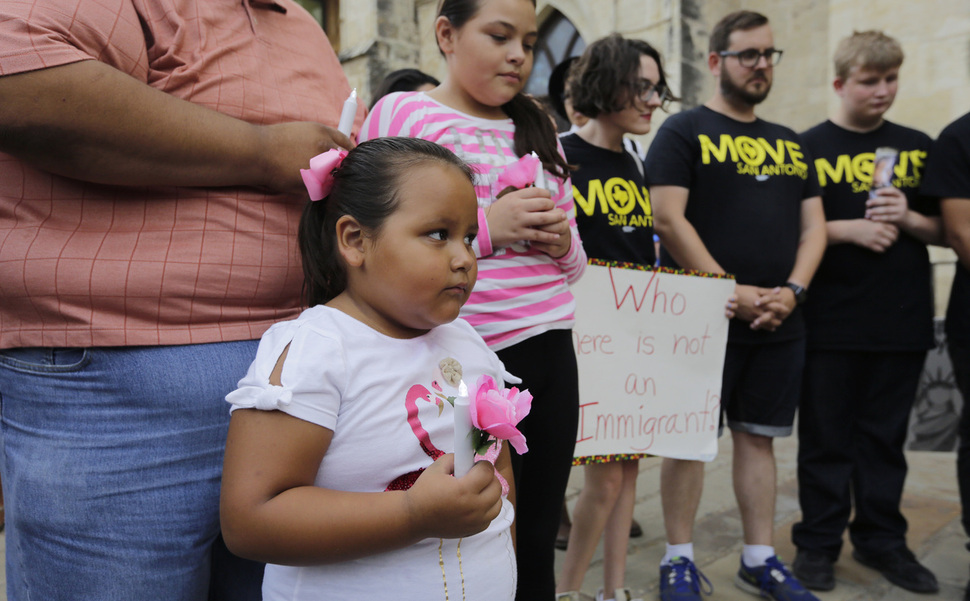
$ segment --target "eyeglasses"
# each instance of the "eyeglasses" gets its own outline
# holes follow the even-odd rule
[[[733,56],[737,58],[740,65],[746,68],[752,68],[756,67],[762,57],[764,57],[768,66],[773,66],[780,63],[783,51],[776,49],[768,49],[762,52],[752,48],[738,51],[722,51],[717,54],[722,57]]]
[[[647,104],[653,99],[655,95],[659,95],[662,110],[667,110],[673,98],[669,88],[662,84],[656,84],[645,79],[640,79],[633,87],[633,97],[637,99],[643,104]]]

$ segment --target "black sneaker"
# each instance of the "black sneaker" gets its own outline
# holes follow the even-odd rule
[[[630,535],[629,533],[630,538],[637,538],[642,537],[643,533],[642,528],[638,522],[634,519],[631,524]]]
[[[918,561],[914,555],[909,549],[903,547],[883,553],[870,553],[854,549],[852,555],[855,560],[864,565],[879,571],[887,580],[907,590],[918,593],[935,593],[939,591],[939,586],[935,575]]]
[[[792,565],[792,571],[796,578],[808,589],[823,591],[829,591],[835,588],[834,567],[834,562],[829,559],[827,555],[817,551],[799,549]]]

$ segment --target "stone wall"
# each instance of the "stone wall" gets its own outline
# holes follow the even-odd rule
[[[417,6],[415,0],[340,0],[340,31],[341,47],[339,55],[351,85],[357,88],[359,97],[369,105],[372,91],[379,85],[385,74],[398,68],[414,66],[419,63],[425,36],[418,33]]]

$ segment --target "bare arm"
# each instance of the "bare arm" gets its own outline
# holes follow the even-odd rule
[[[944,198],[941,202],[942,219],[945,230],[946,241],[954,250],[961,265],[965,268],[970,269],[970,198]]]
[[[930,244],[940,246],[946,246],[941,217],[935,216],[927,216],[915,211],[908,211],[905,219],[898,223],[899,227],[925,244]]]
[[[826,223],[821,196],[817,196],[803,200],[801,207],[801,227],[799,244],[793,269],[788,280],[807,288],[811,281],[820,263],[827,245],[826,236]]]
[[[280,564],[301,565],[339,562],[405,547],[429,537],[456,538],[482,532],[501,509],[501,488],[488,462],[478,462],[463,479],[453,478],[453,454],[444,455],[422,473],[413,487],[405,492],[354,493],[321,488],[313,485],[319,465],[332,439],[332,431],[277,411],[242,409],[233,412],[227,441],[220,509],[223,532],[228,547],[239,556]]]
[[[309,122],[256,126],[154,89],[102,62],[87,60],[56,67],[0,77],[0,149],[46,171],[86,181],[119,185],[238,186],[263,187],[276,192],[302,192],[299,168],[305,168],[311,157],[334,146],[353,147],[351,141],[331,127]]]
[[[692,224],[687,220],[685,215],[689,193],[687,188],[676,186],[655,186],[650,188],[650,197],[653,204],[655,229],[664,247],[681,267],[712,273],[725,273],[725,271],[709,252]],[[761,293],[767,290],[752,286],[737,284],[735,295],[727,302],[726,311],[727,318],[737,317],[744,321],[752,322],[763,316],[764,326],[770,329],[780,324],[780,320],[774,320],[755,304]]]
[[[878,253],[885,252],[898,239],[899,229],[894,224],[876,222],[867,218],[828,221],[826,225],[827,245],[846,244],[854,244]]]
[[[801,228],[799,244],[793,268],[788,278],[789,282],[808,288],[811,281],[820,263],[826,247],[826,223],[821,196],[804,199],[801,206]],[[793,290],[786,287],[778,287],[773,290],[759,302],[782,319],[787,318],[797,305]]]
[[[650,188],[650,197],[653,205],[655,229],[664,247],[681,267],[712,273],[725,273],[724,269],[720,266],[708,250],[693,226],[685,217],[689,190],[678,186],[655,186]]]

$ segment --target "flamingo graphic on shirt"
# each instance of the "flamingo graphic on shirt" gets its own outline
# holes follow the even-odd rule
[[[441,387],[435,379],[431,385],[437,392],[432,392],[422,385],[414,385],[409,389],[405,399],[405,405],[407,413],[407,421],[425,454],[429,456],[433,462],[446,453],[435,447],[431,440],[430,435],[424,428],[419,418],[417,401],[421,399],[437,405],[439,409],[438,413],[440,417],[445,403],[454,406],[454,397],[444,395]],[[386,487],[385,491],[401,491],[408,490],[426,468],[420,468],[396,478]],[[476,459],[485,459],[494,464],[500,452],[501,444],[490,446],[486,455],[475,455]],[[502,487],[503,495],[507,495],[509,491],[509,485],[501,473],[495,470],[495,474]]]
[[[446,453],[433,445],[429,434],[422,425],[419,418],[417,401],[421,399],[432,403],[439,404],[439,410],[441,407],[440,403],[427,388],[421,385],[414,385],[408,390],[405,400],[405,405],[407,412],[407,421],[418,441],[423,451],[434,461]],[[422,468],[400,476],[394,480],[387,486],[386,491],[399,490],[408,490],[426,468]]]
[[[407,421],[422,449],[433,461],[445,454],[432,443],[430,436],[421,423],[418,413],[417,401],[421,399],[439,406],[439,417],[444,404],[438,397],[446,398],[440,392],[433,394],[425,387],[421,385],[412,385],[406,394],[405,403],[407,414]],[[419,469],[400,476],[394,480],[387,486],[386,491],[407,490],[412,487],[416,480],[426,468]],[[448,579],[445,573],[443,554],[444,544],[444,539],[439,539],[438,548],[438,560],[441,566],[444,590],[447,598],[448,584]],[[457,542],[456,555],[460,574],[462,569],[461,556],[461,538]],[[462,598],[465,599],[464,580],[462,577],[461,582]],[[436,381],[431,384],[437,390],[441,390]]]

